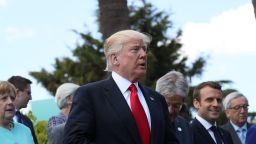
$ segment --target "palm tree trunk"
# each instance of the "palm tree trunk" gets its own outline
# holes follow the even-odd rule
[[[103,35],[103,39],[105,39],[111,35],[112,34],[120,30],[128,29],[130,28],[129,19],[129,13],[127,5],[127,0],[98,0],[99,2],[100,21],[100,30]]]

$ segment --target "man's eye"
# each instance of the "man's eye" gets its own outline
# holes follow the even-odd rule
[[[133,51],[137,51],[141,48],[137,47],[134,47],[130,49]]]

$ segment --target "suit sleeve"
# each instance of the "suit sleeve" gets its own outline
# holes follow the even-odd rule
[[[246,144],[255,144],[256,140],[256,125],[253,125],[250,129],[249,127],[246,137]]]
[[[85,87],[80,87],[75,94],[73,98],[73,101],[71,109],[64,131],[64,139],[63,143],[66,144],[92,144],[94,140],[95,134],[95,127],[95,119],[93,113],[93,105],[91,101],[89,92],[87,91]]]

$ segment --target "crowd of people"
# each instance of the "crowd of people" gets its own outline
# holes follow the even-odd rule
[[[242,93],[236,92],[229,93],[224,99],[221,87],[218,82],[210,81],[203,82],[196,86],[193,93],[193,105],[197,112],[195,116],[192,120],[188,120],[184,113],[188,112],[186,102],[189,90],[189,85],[184,75],[177,71],[171,71],[159,78],[156,82],[155,91],[139,82],[146,75],[147,65],[147,50],[151,40],[151,36],[147,34],[132,30],[122,30],[111,35],[104,43],[104,51],[106,59],[106,71],[110,72],[109,77],[103,80],[86,84],[82,86],[72,83],[64,83],[57,88],[55,96],[55,100],[61,112],[59,115],[53,116],[49,119],[47,128],[48,144],[255,144],[256,140],[256,125],[252,125],[247,122],[249,103],[246,97]],[[32,83],[30,80],[20,76],[13,76],[6,81],[0,81],[0,143],[9,144],[38,144],[32,121],[28,117],[20,112],[20,109],[27,107],[28,101],[32,99],[30,86]],[[223,109],[228,120],[227,124],[220,126],[216,124],[219,117]]]

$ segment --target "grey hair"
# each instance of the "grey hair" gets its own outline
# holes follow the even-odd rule
[[[246,100],[248,104],[248,100],[247,99],[242,93],[238,92],[233,92],[229,94],[224,98],[223,103],[224,110],[228,109],[229,107],[230,109],[231,103],[232,100],[240,97],[244,97]]]
[[[187,82],[185,78],[180,72],[175,71],[171,71],[169,72],[157,80],[156,87],[156,91],[163,95],[164,97],[171,96],[177,96],[187,97],[189,89],[188,83]]]
[[[57,88],[55,96],[55,100],[57,104],[60,109],[67,107],[69,104],[67,98],[69,95],[72,99],[74,93],[79,87],[79,85],[72,83],[65,83],[61,85]]]
[[[108,38],[106,40],[104,44],[104,51],[106,59],[106,66],[105,71],[112,71],[112,64],[110,60],[110,56],[114,54],[116,54],[121,51],[122,47],[123,49],[123,44],[130,41],[131,40],[143,40],[143,41],[147,46],[151,41],[151,36],[147,34],[142,33],[137,31],[131,30],[123,30],[118,32],[117,32],[112,35]]]

